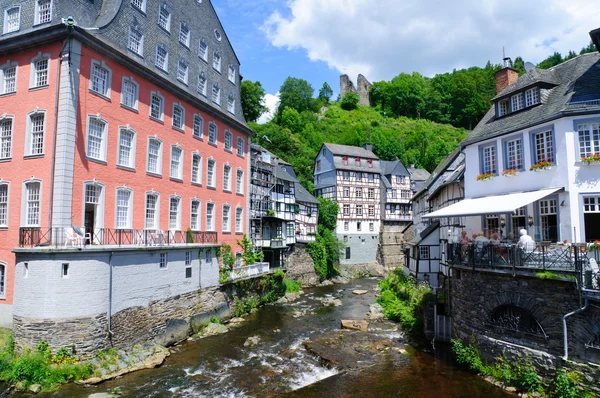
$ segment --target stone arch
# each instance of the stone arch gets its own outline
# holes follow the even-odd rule
[[[499,311],[502,306],[509,306],[515,307],[521,310],[521,315],[527,317],[531,316],[539,326],[542,333],[532,333],[534,334],[538,334],[546,338],[550,334],[555,332],[552,324],[546,324],[548,321],[548,317],[543,306],[538,301],[531,297],[512,291],[504,291],[492,297],[486,302],[485,307],[490,323],[494,323],[491,321],[493,315],[497,316]],[[503,311],[508,309],[504,307]],[[518,331],[525,331],[523,330],[515,330]]]
[[[522,307],[512,304],[503,304],[496,307],[491,311],[489,320],[491,325],[497,327],[517,332],[522,332],[546,337],[546,334],[541,324],[530,311]]]

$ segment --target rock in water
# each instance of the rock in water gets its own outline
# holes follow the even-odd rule
[[[353,294],[358,295],[362,295],[368,293],[368,290],[355,290],[354,289]]]
[[[209,323],[209,324],[202,332],[202,336],[211,336],[225,333],[229,331],[229,329],[225,325],[214,323]]]
[[[28,389],[33,393],[36,394],[40,392],[42,388],[40,384],[31,384]]]
[[[260,337],[256,336],[252,336],[252,337],[247,338],[243,345],[245,346],[243,347],[255,347],[260,341]]]
[[[365,333],[368,329],[368,322],[363,320],[342,320],[341,323],[341,328],[343,329],[347,329],[361,331],[365,331]]]
[[[327,298],[321,301],[324,306],[332,306],[330,305],[336,306],[334,307],[340,306],[343,304],[341,300],[334,298]]]

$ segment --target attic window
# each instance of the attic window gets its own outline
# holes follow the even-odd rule
[[[512,96],[511,99],[511,111],[514,112],[523,109],[524,107],[523,93],[519,93],[517,94]]]
[[[506,115],[508,112],[508,100],[503,100],[498,102],[498,117],[500,117]]]
[[[355,162],[356,166],[360,167],[361,166],[361,162],[360,158],[355,158]]]
[[[343,162],[344,166],[348,166],[348,157],[343,157]]]
[[[373,162],[370,158],[368,161],[368,167],[371,168],[373,167]]]
[[[540,102],[539,93],[539,89],[536,87],[525,91],[525,106],[527,107],[532,106],[539,103]]]

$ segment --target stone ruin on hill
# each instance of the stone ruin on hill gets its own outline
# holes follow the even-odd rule
[[[344,95],[349,92],[357,93],[359,97],[359,105],[373,107],[373,102],[371,94],[371,90],[372,84],[361,74],[358,75],[357,81],[358,91],[355,87],[353,83],[350,79],[348,75],[345,74],[340,76],[340,96],[342,99]]]

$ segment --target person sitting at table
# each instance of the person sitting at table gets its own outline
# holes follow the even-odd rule
[[[470,241],[470,240],[467,235],[467,232],[462,230],[461,235],[459,242],[461,245],[465,245],[469,243]]]
[[[500,241],[497,233],[493,233],[491,238],[490,243],[491,244],[496,246],[500,244]]]
[[[507,237],[506,242],[507,243],[511,244],[514,243],[514,235],[511,231],[511,233],[509,233]]]
[[[535,246],[535,242],[528,234],[526,229],[521,229],[520,232],[520,238],[518,244],[519,248],[529,252],[534,250]]]

